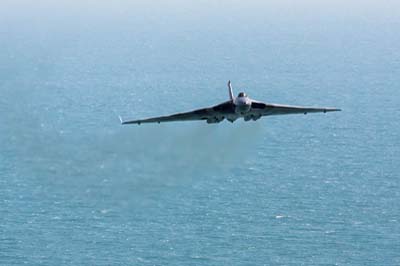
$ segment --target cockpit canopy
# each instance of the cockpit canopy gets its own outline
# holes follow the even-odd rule
[[[241,91],[238,95],[239,99],[241,97],[247,97],[246,93],[242,92]]]

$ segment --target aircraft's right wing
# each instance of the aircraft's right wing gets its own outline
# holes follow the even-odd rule
[[[338,111],[341,111],[341,109],[326,107],[314,107],[296,106],[288,105],[270,104],[259,102],[253,101],[252,104],[252,111],[263,116],[276,115],[298,114],[317,113],[319,112],[322,113]]]
[[[216,123],[220,122],[225,119],[227,115],[234,113],[234,104],[230,101],[228,101],[212,107],[199,109],[187,112],[179,113],[171,115],[136,120],[124,121],[120,118],[122,124],[136,124],[140,125],[142,123],[159,123],[163,122],[184,121],[207,120],[208,123]]]

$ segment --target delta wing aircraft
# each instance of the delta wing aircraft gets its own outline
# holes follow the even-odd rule
[[[240,118],[244,118],[244,121],[257,120],[264,116],[279,115],[317,113],[324,113],[328,112],[341,111],[341,109],[324,107],[309,107],[285,105],[266,103],[254,100],[248,97],[244,92],[240,92],[236,98],[234,96],[230,80],[228,83],[229,94],[230,100],[211,107],[204,108],[191,111],[164,116],[136,120],[124,121],[119,117],[122,125],[129,124],[155,123],[179,121],[187,121],[204,120],[209,124],[222,122],[225,119],[233,123],[235,121]]]

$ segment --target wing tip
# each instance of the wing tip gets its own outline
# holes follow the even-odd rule
[[[124,122],[121,116],[118,116],[121,124],[122,126],[124,123]]]
[[[142,121],[141,120],[125,121],[123,120],[121,116],[119,116],[119,118],[121,125],[134,124],[141,125]]]
[[[329,112],[333,112],[342,111],[342,109],[338,108],[326,108],[324,111],[324,113]]]
[[[119,118],[121,125],[132,124],[132,121],[124,121],[120,115]],[[141,123],[136,123],[139,124]]]

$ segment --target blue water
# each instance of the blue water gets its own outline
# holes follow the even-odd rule
[[[150,8],[145,5],[92,9],[53,6],[41,7],[20,10],[13,5],[11,13],[3,10],[0,43],[0,265],[375,265],[400,265],[400,118],[400,46],[399,17],[387,10],[340,9],[299,12],[278,5],[276,13],[265,6],[243,9],[233,6],[227,9],[216,4],[210,9],[189,4],[170,10],[166,4]],[[253,98],[274,103],[339,107],[344,111],[336,113],[262,118],[257,122],[209,125],[203,122],[174,123],[157,125],[121,126],[117,117],[139,118],[172,113],[215,104],[228,99],[226,84],[228,79],[232,80],[235,91],[244,90]]]

